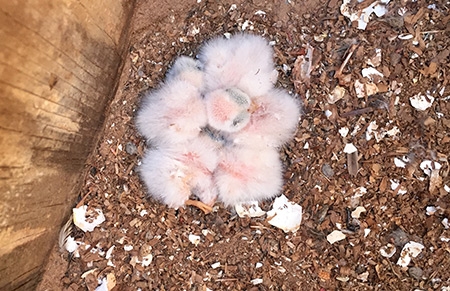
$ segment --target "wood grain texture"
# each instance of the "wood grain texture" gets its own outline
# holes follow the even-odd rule
[[[107,104],[114,93],[127,42],[128,28],[134,5],[134,0],[44,0],[40,1],[0,0],[0,196],[0,290],[25,290],[34,289],[42,272],[49,251],[56,241],[57,233],[78,195],[84,163],[93,146],[98,131],[102,125]]]

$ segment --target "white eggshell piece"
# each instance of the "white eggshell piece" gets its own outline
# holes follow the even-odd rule
[[[448,218],[444,218],[441,222],[445,229],[449,229],[450,228],[450,224]]]
[[[251,283],[254,285],[258,285],[262,283],[263,283],[263,279],[259,278],[257,278],[252,280],[251,279]]]
[[[360,82],[357,78],[357,80],[355,80],[354,86],[357,98],[364,98],[365,96],[365,88],[364,83]]]
[[[110,259],[112,255],[112,253],[115,247],[115,245],[111,246],[107,251],[105,257],[105,259]]]
[[[345,88],[338,86],[336,86],[331,93],[331,94],[328,95],[328,100],[327,98],[328,103],[333,104],[337,102],[338,101],[343,98],[346,92]]]
[[[70,236],[66,238],[68,239],[67,240],[65,244],[65,246],[64,244],[66,250],[71,253],[77,250],[79,245],[77,241],[75,241],[74,237]]]
[[[338,130],[338,131],[341,136],[345,138],[348,134],[349,132],[349,128],[347,127],[343,127]]]
[[[97,287],[96,287],[95,291],[109,291],[107,285],[108,287],[108,281],[106,277],[101,280],[101,284]]]
[[[302,207],[294,202],[289,201],[285,195],[281,195],[274,200],[273,207],[267,214],[268,218],[268,223],[272,225],[281,229],[286,232],[294,232],[298,230],[300,226],[302,219]]]
[[[75,225],[85,232],[87,231],[91,232],[93,231],[95,227],[99,225],[105,221],[105,217],[101,209],[93,209],[96,213],[96,218],[91,221],[87,221],[86,215],[87,209],[87,205],[84,205],[77,208],[73,208],[73,221]]]
[[[436,207],[432,206],[427,206],[426,209],[426,215],[430,216],[436,213],[437,210]]]
[[[374,68],[372,67],[368,67],[370,68],[366,68],[362,69],[361,74],[362,72],[362,76],[371,80],[373,79],[373,75],[374,76],[384,77],[384,75],[380,72]]]
[[[413,38],[414,36],[410,34],[402,34],[398,35],[398,38],[401,40],[408,40]]]
[[[216,269],[220,267],[221,265],[221,263],[219,262],[217,262],[211,265],[212,270],[213,269]]]
[[[143,267],[146,267],[150,265],[153,259],[153,255],[152,254],[148,254],[148,255],[142,257],[142,261],[141,263]]]
[[[401,168],[405,168],[406,166],[406,162],[402,159],[398,158],[394,158],[394,163],[396,167]]]
[[[357,150],[357,148],[351,143],[347,143],[345,147],[344,148],[344,153],[350,154],[356,152]]]
[[[380,252],[383,257],[390,258],[396,253],[396,247],[393,245],[389,243],[387,245],[380,248]]]
[[[425,247],[421,244],[413,241],[409,241],[403,248],[401,252],[400,257],[397,262],[397,265],[399,265],[402,267],[407,267],[409,264],[412,258],[414,258],[418,256],[424,248]]]
[[[342,240],[346,238],[346,236],[342,231],[338,230],[334,230],[334,231],[330,233],[327,237],[327,241],[331,244],[335,244],[334,243]]]
[[[240,203],[235,205],[235,209],[239,217],[247,217],[245,216],[252,217],[260,217],[266,214],[266,212],[261,209],[258,204],[258,201],[248,201],[250,202],[246,202]]]
[[[366,211],[365,207],[361,206],[358,206],[351,214],[352,218],[356,218],[356,219],[360,218],[361,213],[366,212]]]
[[[438,170],[442,169],[441,168],[441,164],[437,162],[435,162],[428,160],[423,160],[425,161],[421,162],[420,167],[424,172],[425,174],[429,176],[431,175],[431,171],[435,169]]]
[[[200,243],[200,236],[195,235],[191,234],[189,234],[189,238],[188,236],[190,242],[196,246]]]
[[[434,97],[433,97],[429,95],[426,96],[420,93],[415,95],[414,96],[409,98],[411,105],[416,109],[420,111],[423,111],[431,107],[434,101]]]

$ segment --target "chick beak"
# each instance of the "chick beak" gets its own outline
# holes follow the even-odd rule
[[[248,109],[246,110],[251,114],[252,114],[256,112],[256,110],[257,112],[260,106],[253,101],[251,101],[251,103]]]

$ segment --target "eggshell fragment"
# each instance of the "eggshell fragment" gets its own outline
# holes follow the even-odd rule
[[[350,154],[356,152],[357,150],[357,148],[351,143],[347,143],[346,146],[345,145],[343,152],[344,150],[344,153]]]
[[[349,133],[349,129],[347,127],[343,127],[338,130],[338,131],[341,136],[345,138],[348,134]]]
[[[221,266],[220,262],[215,262],[217,263],[213,263],[211,266],[212,269],[216,269],[220,267]]]
[[[400,257],[397,262],[397,265],[399,265],[402,267],[407,267],[409,264],[412,258],[414,258],[418,256],[424,248],[425,247],[421,244],[413,241],[410,241],[404,246],[401,252]]]
[[[435,162],[428,160],[423,160],[425,161],[421,162],[420,167],[427,176],[431,176],[432,171],[435,170],[440,170],[441,168],[441,164],[437,162]]]
[[[363,77],[367,78],[371,80],[375,77],[384,77],[384,75],[376,69],[372,67],[368,67],[370,68],[366,68],[362,69],[361,73]]]
[[[258,201],[248,201],[250,202],[246,202],[240,203],[235,205],[235,209],[239,217],[247,217],[245,216],[252,217],[260,217],[266,214],[266,212],[261,209],[258,204]]]
[[[73,221],[76,226],[85,232],[90,231],[88,232],[92,232],[94,229],[96,227],[105,221],[105,217],[101,209],[92,209],[94,210],[88,212],[87,209],[87,205],[83,205],[77,208],[73,208]],[[95,216],[95,218],[91,219],[90,216]],[[86,214],[88,214],[88,217],[86,217]]]
[[[103,278],[101,281],[101,284],[97,287],[96,287],[95,291],[108,291],[108,286],[107,288],[108,283],[107,278]]]
[[[352,218],[356,218],[356,219],[360,218],[360,216],[362,212],[366,212],[366,211],[365,207],[361,206],[358,206],[351,214]]]
[[[405,161],[402,159],[398,158],[394,158],[394,162],[395,166],[401,168],[405,168],[406,166],[406,161]]]
[[[410,34],[402,34],[398,35],[398,38],[402,40],[408,40],[413,38],[414,36]]]
[[[113,289],[116,285],[116,278],[114,274],[113,273],[109,273],[105,278],[101,279],[100,284],[95,290],[96,291],[108,291]]]
[[[76,241],[75,241],[74,237],[70,236],[69,236],[64,246],[67,251],[71,253],[77,250],[79,245],[80,244]]]
[[[383,257],[390,258],[396,253],[396,247],[393,245],[389,243],[387,245],[380,248],[380,252]]]
[[[343,98],[346,92],[345,88],[338,86],[336,86],[331,93],[332,94],[329,94],[327,99],[328,103],[333,104],[337,102],[338,101]]]
[[[281,195],[274,200],[273,207],[268,213],[267,211],[268,219],[268,223],[272,225],[281,229],[286,232],[294,232],[298,230],[300,226],[302,219],[302,207],[294,202],[289,201],[285,195]]]
[[[150,265],[153,260],[153,256],[150,252],[150,254],[146,254],[148,255],[142,257],[142,263],[141,261],[142,266],[146,267]]]
[[[409,98],[411,105],[416,109],[420,111],[423,111],[431,107],[433,103],[435,98],[429,95],[426,96],[420,93],[419,93]]]
[[[354,83],[355,93],[356,91],[356,96],[359,98],[364,98],[366,93],[365,92],[365,84],[361,82],[357,79]]]
[[[196,246],[200,243],[200,236],[195,235],[191,234],[189,234],[189,238],[188,236],[190,242]]]
[[[448,218],[444,218],[441,222],[442,226],[443,225],[445,229],[449,229],[450,228],[450,224]]]
[[[263,283],[263,279],[259,278],[258,278],[251,280],[251,282],[253,285],[257,285]]]
[[[342,240],[346,238],[346,236],[343,232],[338,230],[334,230],[334,231],[330,233],[327,237],[327,241],[331,244],[335,244],[334,243]]]
[[[432,206],[427,206],[426,209],[426,215],[430,216],[435,214],[437,210],[436,207]]]

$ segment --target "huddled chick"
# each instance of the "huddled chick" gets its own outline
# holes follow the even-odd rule
[[[218,37],[206,42],[200,50],[199,59],[202,64],[204,75],[204,87],[206,91],[212,91],[220,88],[224,89],[232,87],[238,88],[250,96],[257,96],[266,93],[273,87],[277,80],[278,75],[273,60],[273,49],[265,39],[259,36],[248,34],[236,34],[227,39],[222,37]]]
[[[228,206],[247,201],[270,199],[278,194],[283,184],[282,173],[283,169],[279,154],[279,148],[293,137],[300,115],[300,103],[284,90],[275,88],[277,73],[273,59],[273,49],[265,39],[259,36],[248,34],[237,34],[228,38],[218,37],[208,41],[201,47],[198,60],[184,56],[178,57],[166,75],[166,81],[157,89],[145,95],[136,117],[137,128],[151,146],[145,153],[139,173],[151,196],[174,208],[182,207],[193,194],[210,207],[217,200]]]
[[[141,177],[145,183],[151,195],[171,207],[176,208],[182,207],[192,194],[196,195],[202,202],[208,205],[213,205],[218,195],[217,188],[213,179],[213,173],[216,169],[218,160],[217,153],[217,149],[214,142],[208,136],[202,136],[188,141],[163,147],[149,149],[143,158],[140,170]]]

